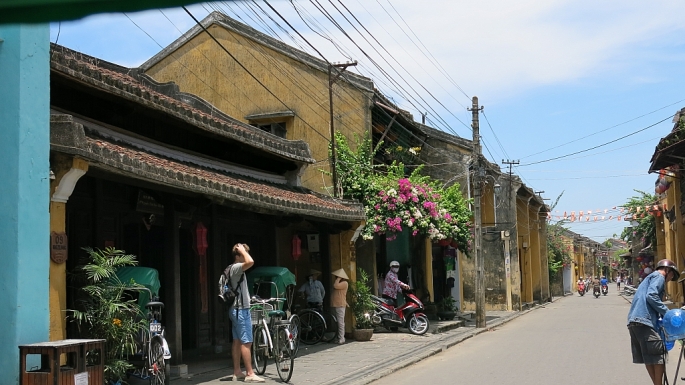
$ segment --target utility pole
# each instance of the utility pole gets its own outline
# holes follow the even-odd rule
[[[338,185],[337,164],[337,155],[335,138],[334,123],[333,96],[333,86],[334,84],[348,67],[357,65],[357,61],[352,62],[333,64],[328,64],[329,92],[330,120],[331,153],[331,167],[333,183],[333,194],[336,198],[341,196]],[[333,68],[339,69],[333,77]]]
[[[472,100],[472,107],[469,109],[472,113],[473,148],[474,170],[474,176],[473,180],[474,186],[474,238],[476,278],[475,287],[476,321],[476,328],[482,328],[486,327],[485,307],[484,260],[481,248],[482,240],[481,196],[482,189],[481,182],[484,173],[481,160],[482,154],[479,131],[479,113],[483,108],[478,106],[478,99],[475,95]]]
[[[510,231],[501,231],[501,238],[504,242],[505,254],[506,289],[507,301],[507,310],[510,311],[513,309],[512,296],[512,290],[511,273],[512,269],[511,258],[511,246]],[[505,212],[506,217],[504,223],[511,224],[516,222],[512,217],[512,212],[515,218],[516,212],[516,201],[512,199],[513,173],[512,166],[519,164],[519,161],[502,160],[502,164],[509,165],[509,183],[507,196],[509,208]],[[519,310],[520,308],[520,296],[519,298]]]

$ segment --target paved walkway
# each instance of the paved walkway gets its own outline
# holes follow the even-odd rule
[[[313,346],[302,345],[295,361],[294,371],[290,384],[317,384],[326,385],[347,384],[358,385],[367,384],[377,379],[436,354],[478,334],[491,330],[518,317],[545,305],[521,312],[487,312],[487,328],[477,330],[473,321],[467,322],[466,326],[437,333],[428,333],[423,336],[410,335],[406,330],[396,333],[376,331],[371,341],[365,342],[350,341],[344,345],[320,344]],[[188,363],[189,376],[173,379],[171,384],[205,385],[214,384],[223,384],[220,379],[232,374],[230,359],[226,354],[200,357],[196,361]],[[276,383],[280,381],[273,362],[268,363],[264,376],[268,383]],[[443,330],[450,324],[433,322],[438,330]]]

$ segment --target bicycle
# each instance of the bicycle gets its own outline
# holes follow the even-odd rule
[[[145,307],[148,311],[147,317],[149,322],[149,326],[141,330],[140,337],[141,352],[128,359],[134,364],[134,369],[127,374],[143,380],[149,380],[151,385],[163,385],[169,381],[166,369],[165,360],[171,357],[165,338],[165,330],[161,322],[161,310],[164,306],[163,302],[159,302],[157,297],[153,297],[149,289],[145,288],[136,288],[132,290],[143,290],[148,292],[152,301],[148,302]]]
[[[277,302],[286,300],[281,298],[273,298],[265,301],[254,295],[252,299],[251,313],[253,320],[253,324],[256,325],[253,336],[252,353],[252,359],[255,372],[261,375],[265,372],[268,357],[273,357],[276,365],[278,375],[283,382],[288,382],[293,374],[295,352],[294,349],[293,334],[289,331],[290,321],[281,319],[285,317],[285,313],[281,310],[274,310],[274,306],[268,302]]]
[[[328,312],[323,311],[322,307],[305,309],[298,312],[290,318],[298,317],[300,322],[300,327],[298,337],[304,343],[310,345],[315,344],[321,341],[330,342],[334,340],[337,336],[337,326],[338,324],[336,316]]]

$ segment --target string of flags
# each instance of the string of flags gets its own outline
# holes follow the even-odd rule
[[[615,206],[610,209],[579,211],[564,211],[562,216],[558,210],[554,214],[550,212],[546,215],[548,219],[565,220],[572,222],[590,222],[615,220],[619,221],[644,218],[647,215],[654,215],[658,217],[669,210],[665,202],[663,205],[651,205],[632,207],[619,207]]]

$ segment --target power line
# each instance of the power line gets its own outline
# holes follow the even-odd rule
[[[605,143],[589,148],[564,155],[552,158],[534,162],[528,163],[520,166],[523,167],[552,161],[564,158],[593,150],[616,142],[646,130],[655,126],[667,120],[672,118],[675,114],[673,114],[655,123],[631,133]]]
[[[276,95],[265,85],[250,71],[232,54],[215,38],[185,6],[182,6],[183,9],[210,38],[227,54],[244,70],[261,86],[280,103],[289,110],[293,111],[294,115],[301,120],[309,127],[327,141],[330,142],[330,139],[325,136],[318,131],[304,119],[295,111],[293,110],[284,102]]]
[[[662,107],[652,111],[631,119],[607,128],[593,133],[559,145],[531,154],[521,158],[522,159],[541,154],[567,145],[593,136],[628,123],[649,115],[682,102],[685,101],[685,98],[678,101]]]

